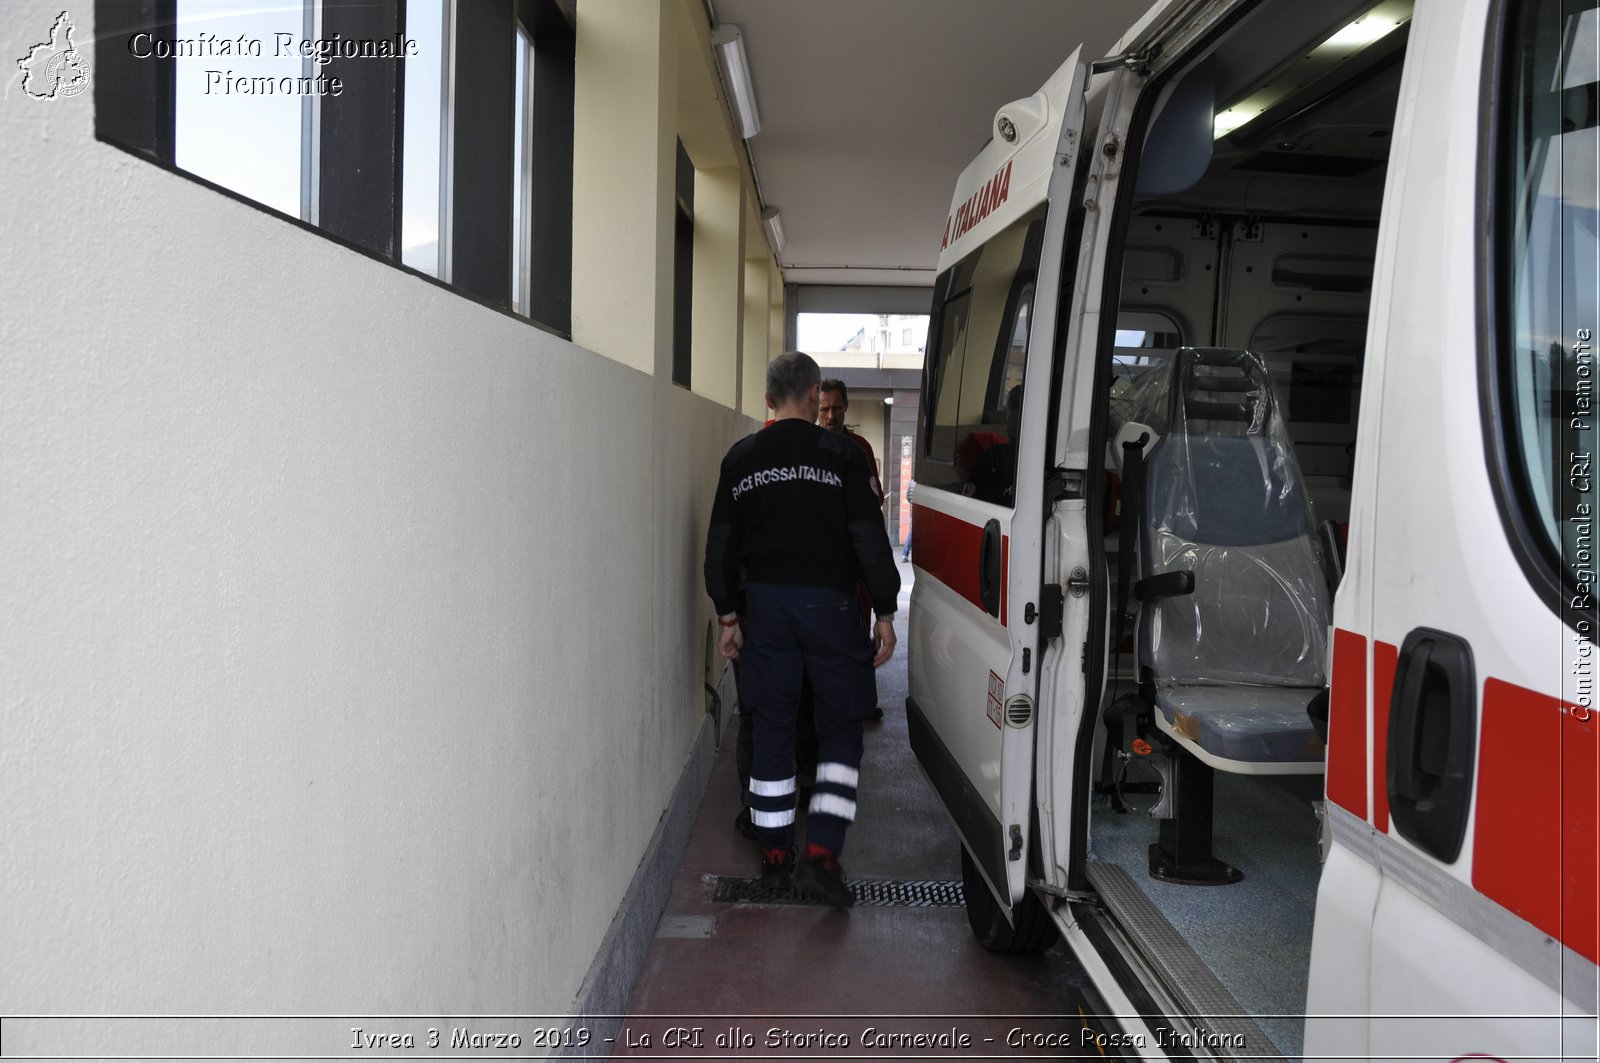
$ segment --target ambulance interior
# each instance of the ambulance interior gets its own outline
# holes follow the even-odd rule
[[[1104,706],[1139,691],[1153,698],[1150,609],[1194,610],[1194,627],[1304,640],[1298,665],[1323,652],[1349,508],[1358,403],[1379,216],[1411,4],[1356,4],[1265,3],[1159,85],[1142,132],[1134,199],[1123,236],[1119,305],[1102,424],[1109,472],[1124,472],[1116,431],[1148,419],[1152,378],[1165,413],[1180,349],[1217,348],[1257,354],[1271,379],[1281,466],[1303,496],[1316,541],[1299,546],[1327,584],[1275,612],[1253,594],[1237,594],[1205,607],[1195,602],[1207,587],[1125,602],[1133,621],[1117,626],[1122,535],[1117,516],[1108,517],[1104,542],[1112,648]],[[1097,723],[1088,855],[1090,880],[1124,926],[1146,925],[1153,912],[1171,929],[1135,943],[1179,999],[1206,1013],[1229,1009],[1250,1017],[1285,1056],[1300,1053],[1316,885],[1320,871],[1318,805],[1324,788],[1313,682],[1326,700],[1325,655],[1283,682],[1294,687],[1287,723],[1300,754],[1256,757],[1244,746],[1207,748],[1198,724],[1220,722],[1225,738],[1238,716],[1154,709],[1145,727],[1157,755],[1140,755],[1132,721],[1120,721],[1108,756],[1106,714]],[[1244,877],[1202,886],[1156,876],[1154,847],[1168,838],[1151,808],[1183,800],[1187,845],[1202,830],[1216,862]],[[1216,355],[1189,376],[1236,404],[1247,385],[1226,383],[1228,356]],[[1130,499],[1126,480],[1111,481],[1145,524],[1162,453],[1146,443],[1143,499]],[[1192,647],[1196,661],[1213,647],[1204,633]],[[1152,572],[1143,554],[1128,583]],[[1195,956],[1216,979],[1193,978]],[[1196,431],[1215,431],[1217,422],[1196,419]],[[1234,571],[1261,564],[1259,549]],[[1275,441],[1257,432],[1256,454]],[[1271,629],[1300,624],[1305,633]],[[1190,410],[1222,409],[1199,401]]]

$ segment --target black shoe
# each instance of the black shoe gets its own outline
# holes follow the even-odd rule
[[[756,829],[753,824],[749,808],[742,808],[736,817],[734,824],[736,831],[745,838],[753,841],[757,839]]]
[[[790,847],[785,849],[762,849],[760,880],[762,886],[772,889],[788,889],[791,885],[791,879],[795,866],[794,849]]]
[[[853,905],[855,898],[843,878],[842,869],[835,859],[819,856],[805,859],[797,864],[793,873],[793,886],[799,892],[839,909],[847,908]]]
[[[877,706],[869,717],[867,722],[875,722],[882,721],[885,716],[885,711],[882,706]]]

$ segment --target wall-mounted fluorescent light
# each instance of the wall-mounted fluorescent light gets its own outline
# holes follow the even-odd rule
[[[738,134],[746,140],[760,132],[761,124],[739,27],[732,24],[720,24],[712,30],[711,39],[722,72],[723,80],[739,126]]]
[[[767,206],[761,213],[761,223],[767,237],[770,246],[774,255],[781,253],[785,242],[785,236],[780,215],[776,207]]]

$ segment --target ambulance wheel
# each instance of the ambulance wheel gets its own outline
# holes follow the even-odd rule
[[[993,952],[1011,954],[1030,954],[1045,950],[1058,939],[1058,930],[1036,895],[1029,890],[1013,909],[1014,923],[1008,920],[964,845],[961,849],[962,876],[966,913],[975,937],[984,948]]]

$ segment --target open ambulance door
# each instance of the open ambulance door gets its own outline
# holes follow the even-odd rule
[[[1044,455],[1053,397],[1049,387],[1066,210],[1080,153],[1087,74],[1075,52],[1036,95],[1003,106],[995,116],[991,141],[961,176],[947,222],[933,302],[917,459],[913,559],[918,571],[911,599],[909,728],[912,747],[960,832],[969,918],[984,945],[1002,951],[1027,951],[1048,944],[1056,934],[1042,908],[1027,893],[1033,832],[1035,704],[1038,687],[1041,626],[1052,606],[1041,597]]]

